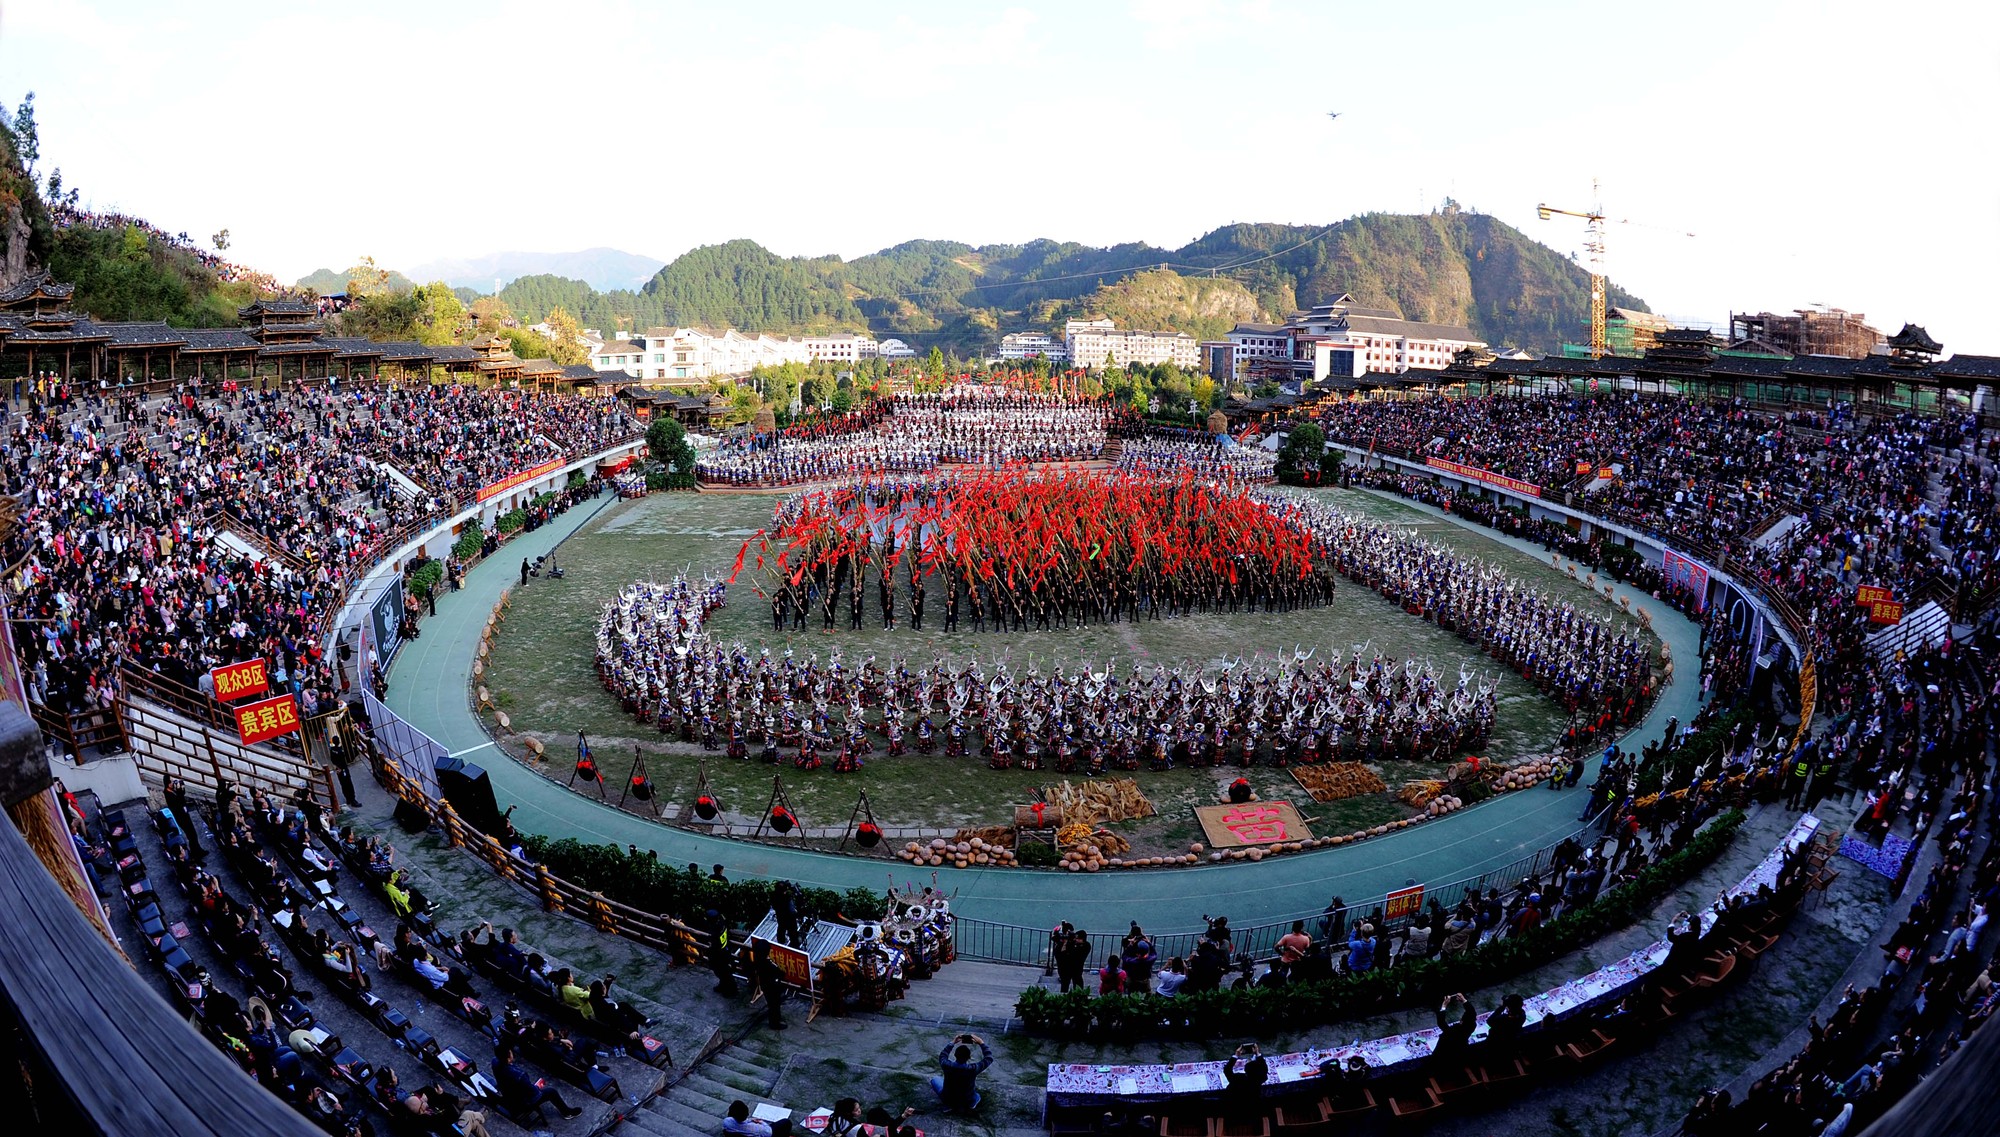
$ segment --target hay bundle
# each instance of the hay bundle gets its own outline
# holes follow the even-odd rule
[[[1044,797],[1052,807],[1060,808],[1067,822],[1095,825],[1157,815],[1158,811],[1132,778],[1097,779],[1082,783],[1065,781],[1043,789]]]
[[[1436,779],[1421,779],[1406,782],[1396,796],[1406,804],[1419,809],[1425,808],[1431,800],[1444,792],[1446,785],[1444,781]]]
[[[1339,762],[1321,765],[1295,766],[1290,768],[1294,778],[1316,802],[1330,802],[1351,797],[1384,792],[1387,787],[1378,774],[1364,764],[1357,762]]]

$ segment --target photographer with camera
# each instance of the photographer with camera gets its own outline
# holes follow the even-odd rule
[[[953,1037],[940,1053],[941,1076],[930,1079],[930,1084],[947,1111],[968,1113],[976,1109],[982,1099],[976,1088],[977,1075],[993,1063],[994,1057],[989,1045],[976,1034],[963,1033]],[[978,1057],[974,1057],[973,1046],[978,1048]]]
[[[1232,1117],[1243,1118],[1253,1117],[1262,1111],[1263,1088],[1269,1076],[1268,1064],[1256,1043],[1246,1043],[1236,1048],[1223,1070],[1226,1085],[1225,1094],[1225,1105]]]

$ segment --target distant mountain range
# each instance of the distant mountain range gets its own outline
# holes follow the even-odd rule
[[[663,267],[665,260],[605,247],[568,252],[498,252],[475,257],[437,260],[404,271],[406,276],[418,282],[443,280],[455,287],[466,287],[486,295],[522,276],[547,274],[582,280],[601,291],[639,288]]]

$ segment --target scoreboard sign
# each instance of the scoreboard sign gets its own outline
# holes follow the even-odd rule
[[[298,731],[300,726],[296,702],[292,695],[287,695],[230,708],[237,720],[240,741],[245,745],[255,744]]]
[[[259,658],[212,669],[210,673],[215,700],[225,702],[263,693],[269,689],[266,659]]]

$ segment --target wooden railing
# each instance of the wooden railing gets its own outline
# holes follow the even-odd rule
[[[378,780],[397,799],[423,811],[440,830],[448,846],[466,849],[503,878],[530,891],[546,912],[570,914],[606,934],[619,936],[662,952],[672,963],[701,966],[708,958],[713,937],[670,916],[649,914],[551,874],[546,866],[514,857],[499,840],[464,821],[448,802],[431,799],[404,777],[393,763],[377,761],[374,768]]]

